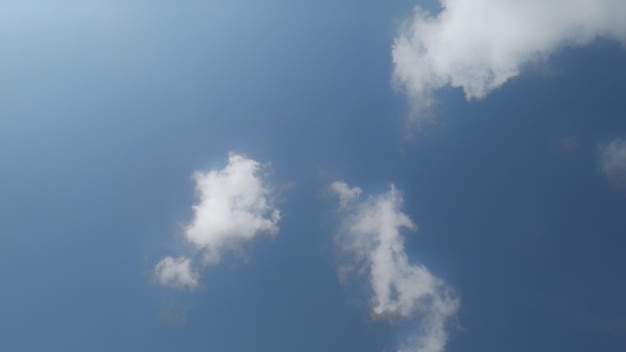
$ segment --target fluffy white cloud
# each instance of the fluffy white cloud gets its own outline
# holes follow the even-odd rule
[[[261,164],[242,155],[230,153],[228,160],[228,164],[223,170],[214,170],[207,172],[195,172],[193,176],[196,183],[196,189],[199,199],[199,203],[193,206],[194,218],[186,228],[185,237],[196,246],[204,251],[204,262],[211,265],[219,263],[222,253],[226,250],[237,250],[240,244],[250,240],[260,234],[276,235],[279,230],[278,223],[280,219],[279,210],[272,207],[270,203],[270,194],[271,190],[263,178]]]
[[[222,169],[205,172],[194,172],[193,177],[196,184],[198,203],[193,206],[194,215],[192,220],[185,228],[185,237],[202,256],[201,266],[218,265],[223,254],[230,251],[240,252],[242,244],[264,234],[275,236],[279,230],[280,211],[271,204],[272,190],[265,178],[265,166],[240,154],[229,153],[228,164]],[[180,275],[183,263],[189,268],[189,260],[175,261],[168,257],[160,262],[154,270],[158,282],[174,288],[189,288],[177,284],[184,276]]]
[[[393,320],[421,317],[421,329],[411,340],[410,346],[401,351],[437,352],[442,351],[448,339],[446,321],[457,313],[460,303],[443,281],[433,275],[422,265],[410,262],[404,248],[404,239],[400,232],[402,229],[415,230],[416,226],[407,215],[401,211],[403,201],[401,193],[392,185],[389,191],[381,195],[356,203],[344,209],[344,217],[337,241],[341,250],[347,257],[346,264],[340,269],[345,273],[347,268],[356,273],[366,273],[369,277],[372,293],[372,314],[377,318]],[[344,190],[357,190],[340,181],[341,186],[335,192],[341,201]]]
[[[566,46],[581,46],[600,36],[610,37],[626,42],[626,1],[612,0],[439,0],[442,10],[436,17],[416,6],[413,17],[403,25],[394,42],[392,52],[394,66],[393,81],[397,88],[406,92],[413,105],[415,117],[419,120],[428,118],[428,111],[434,103],[433,92],[447,86],[463,88],[467,99],[483,98],[489,93],[520,73],[527,64],[546,60],[553,52]]]
[[[176,289],[192,291],[198,287],[198,274],[191,269],[191,262],[189,258],[182,257],[175,259],[169,256],[167,256],[160,261],[155,267],[154,274],[156,282],[164,286]]]
[[[613,186],[620,189],[626,188],[626,140],[622,139],[617,139],[602,147],[599,165],[600,169],[606,176]]]

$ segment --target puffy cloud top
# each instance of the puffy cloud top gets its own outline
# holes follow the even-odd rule
[[[231,153],[228,159],[228,164],[223,170],[214,170],[207,172],[195,172],[193,176],[196,183],[196,189],[199,199],[199,203],[193,206],[194,218],[186,229],[186,238],[198,247],[204,249],[205,259],[208,264],[214,264],[219,263],[222,250],[238,246],[241,242],[249,240],[260,234],[276,235],[279,230],[278,223],[280,219],[280,211],[272,207],[269,200],[270,190],[260,173],[262,168],[261,164],[242,155]]]
[[[443,10],[435,17],[417,6],[411,19],[405,23],[394,42],[392,52],[394,67],[393,79],[396,87],[406,92],[411,100],[418,121],[426,119],[434,101],[433,94],[436,90],[448,86],[463,88],[467,99],[483,98],[489,93],[520,73],[527,64],[547,59],[553,52],[565,46],[581,46],[600,36],[610,37],[626,42],[626,1],[609,0],[439,0]]]

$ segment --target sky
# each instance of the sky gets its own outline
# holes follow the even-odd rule
[[[2,0],[0,10],[0,351],[386,351],[411,352],[626,351],[626,130],[626,3],[610,0],[442,0],[338,1],[228,0],[171,2],[138,0],[80,1]]]

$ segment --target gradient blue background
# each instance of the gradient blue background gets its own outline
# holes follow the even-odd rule
[[[409,1],[189,1],[182,3],[63,0],[52,4],[41,1],[5,1],[0,4],[0,303],[0,351],[371,351],[392,350],[413,327],[370,321],[366,294],[354,286],[342,287],[337,280],[332,238],[336,230],[335,202],[323,196],[325,185],[340,178],[374,195],[393,183],[405,193],[405,211],[420,227],[418,234],[406,234],[409,258],[421,262],[457,290],[463,303],[448,352],[548,351],[626,351],[626,255],[626,194],[614,191],[598,169],[599,146],[626,134],[626,51],[617,43],[599,40],[586,47],[562,50],[544,65],[535,67],[479,102],[466,103],[460,91],[449,89],[439,94],[438,123],[405,140],[406,98],[390,89],[391,45],[397,26],[415,4]],[[278,206],[284,215],[277,239],[261,238],[250,245],[248,264],[234,257],[203,275],[204,290],[190,295],[155,286],[150,276],[156,261],[182,245],[180,226],[191,218],[194,170],[223,166],[228,151],[243,152],[256,160],[272,163],[274,185],[281,190]],[[575,151],[562,148],[565,139],[577,141]]]

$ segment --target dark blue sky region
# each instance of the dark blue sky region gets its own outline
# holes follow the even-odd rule
[[[417,231],[400,230],[409,267],[424,266],[459,298],[460,306],[445,322],[447,352],[529,351],[626,351],[626,256],[626,187],[626,148],[607,158],[607,145],[626,138],[626,52],[622,43],[626,30],[616,25],[611,37],[601,25],[591,40],[572,47],[567,35],[553,45],[544,59],[520,62],[520,73],[469,101],[465,97],[473,81],[431,57],[424,56],[427,93],[435,103],[426,107],[424,97],[410,90],[422,83],[411,77],[399,85],[394,42],[418,5],[433,12],[433,22],[440,10],[438,2],[376,1],[307,2],[267,1],[189,1],[183,4],[140,1],[79,2],[66,0],[53,4],[37,1],[10,1],[0,4],[0,278],[0,351],[395,351],[410,345],[429,315],[413,314],[406,319],[375,315],[370,271],[341,281],[338,272],[345,259],[337,243],[342,228],[394,185],[403,195],[402,211],[417,225]],[[187,226],[199,217],[191,207],[200,203],[191,174],[225,169],[230,151],[262,163],[271,206],[281,211],[277,236],[262,234],[225,251],[218,266],[202,262],[207,249],[189,241]],[[167,255],[191,257],[201,286],[192,292],[161,286],[154,267]],[[343,214],[328,185],[339,179],[363,191],[353,210]],[[455,76],[457,88],[432,83]],[[447,11],[463,14],[458,0],[451,1]],[[437,290],[417,305],[429,311],[427,301],[437,299]],[[428,55],[439,51],[425,40]],[[435,352],[441,350],[413,347],[410,351]]]

